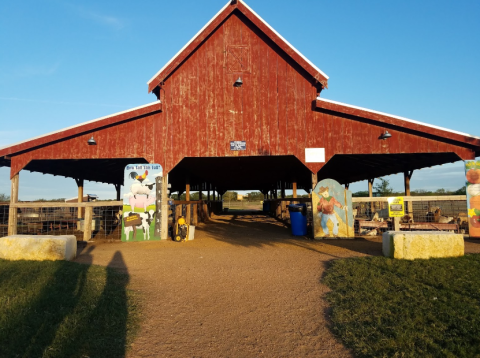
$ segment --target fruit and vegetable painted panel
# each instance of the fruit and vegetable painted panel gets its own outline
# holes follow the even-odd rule
[[[312,193],[312,206],[313,216],[314,238],[318,239],[327,238],[354,238],[354,222],[352,208],[352,195],[351,191],[347,190],[336,181],[332,179],[324,179],[317,184]]]
[[[122,230],[121,241],[131,241],[160,240],[160,231],[159,227],[160,219],[161,197],[161,186],[160,184],[163,173],[161,165],[157,164],[131,164],[126,166],[125,170],[124,183],[122,226]]]
[[[465,161],[466,179],[467,202],[469,222],[469,233],[471,237],[475,237],[480,238],[480,161],[470,160],[472,161]]]

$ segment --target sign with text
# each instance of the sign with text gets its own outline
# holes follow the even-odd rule
[[[246,141],[230,141],[230,150],[235,151],[245,151],[246,149]]]
[[[388,199],[388,207],[389,217],[401,217],[405,216],[405,212],[404,201],[403,197],[391,197],[389,198]]]
[[[480,160],[468,160],[465,161],[466,181],[467,203],[467,208],[468,212],[467,216],[469,228],[469,233],[470,237],[480,238]]]
[[[144,164],[130,164],[125,167],[124,181],[122,233],[121,240],[127,241],[161,240],[159,224],[161,220],[161,180],[163,176],[163,171],[161,165],[157,164]]]

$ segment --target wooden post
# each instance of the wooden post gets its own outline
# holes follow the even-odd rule
[[[394,231],[400,231],[400,217],[394,217]]]
[[[122,200],[120,199],[121,195],[121,185],[119,184],[114,184],[116,191],[116,200],[118,201]]]
[[[293,193],[292,197],[293,195],[293,198],[297,198],[297,184],[295,180],[292,184]],[[292,201],[292,204],[297,203],[294,201]]]
[[[82,203],[83,201],[83,194],[84,180],[82,179],[75,179],[78,189],[78,194],[77,201],[78,203]],[[77,219],[78,217],[77,226],[77,230],[80,230],[80,222],[83,217],[83,209],[79,206],[77,209]]]
[[[346,183],[345,185],[345,189],[348,190],[349,188],[349,184],[351,183]]]
[[[318,178],[317,173],[312,173],[312,191],[314,190],[318,182]]]
[[[186,222],[189,226],[191,222],[191,206],[192,205],[188,204],[186,206]],[[186,185],[186,201],[190,201],[190,185],[188,182]]]
[[[169,223],[168,216],[169,218],[168,192],[169,188],[168,187],[168,174],[164,173],[164,175],[161,180],[161,201],[160,206],[161,204],[160,212],[160,236],[162,240],[168,239],[168,229]],[[157,196],[157,204],[159,198]]]
[[[163,181],[161,176],[157,176],[155,179],[156,205],[155,217],[154,222],[154,237],[159,237],[162,239],[161,234],[162,236],[161,229],[162,229],[161,224],[163,214],[168,216],[168,209],[164,213],[162,206]]]
[[[369,197],[372,198],[373,196],[373,183],[375,179],[376,178],[371,178],[373,179],[368,179],[368,185]],[[375,211],[373,199],[372,200],[370,203],[370,207],[372,215],[373,215],[374,210]]]
[[[10,205],[9,210],[8,232],[8,236],[17,234],[17,219],[18,217],[17,212],[17,208]],[[10,204],[18,203],[19,181],[19,172],[11,180],[11,187]]]
[[[193,225],[198,225],[198,204],[193,204]]]
[[[93,207],[88,205],[85,209],[84,229],[84,236],[83,240],[88,242],[91,238],[92,234],[92,225],[93,211]]]
[[[411,195],[410,186],[410,181],[413,174],[413,170],[409,171],[405,171],[404,174],[404,180],[405,194],[406,196],[410,196]],[[413,203],[407,201],[405,204],[407,210],[408,215],[413,217]]]
[[[203,204],[203,212],[204,222],[210,221],[209,220],[209,216],[210,218],[209,214],[208,205],[205,201]]]
[[[175,207],[175,223],[178,222],[178,219],[181,215],[182,217],[182,206],[184,205],[180,204],[177,204]]]

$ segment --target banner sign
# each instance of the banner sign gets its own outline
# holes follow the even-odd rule
[[[388,200],[388,209],[389,217],[404,217],[405,215],[405,210],[404,201],[403,197],[389,197]]]
[[[129,164],[125,168],[123,192],[123,200],[122,231],[121,240],[125,242],[129,241],[160,240],[161,204],[161,181],[163,174],[162,166],[158,164]]]
[[[465,161],[466,179],[467,206],[468,212],[468,217],[469,233],[470,237],[480,238],[480,161],[471,160]]]
[[[331,238],[354,238],[354,221],[352,209],[352,193],[333,179],[324,179],[317,184],[312,193],[312,204],[314,239]]]
[[[235,151],[245,151],[246,149],[246,141],[230,141],[230,150]]]

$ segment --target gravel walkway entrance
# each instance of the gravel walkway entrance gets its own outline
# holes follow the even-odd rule
[[[140,331],[129,353],[129,357],[348,357],[352,355],[330,333],[326,316],[327,306],[322,297],[329,290],[320,281],[329,260],[338,258],[381,254],[380,238],[314,241],[291,236],[289,230],[275,220],[262,215],[230,214],[214,217],[211,222],[197,227],[194,241],[179,243],[170,241],[126,243],[95,242],[84,248],[75,261],[115,267],[128,271],[132,288],[141,292],[144,314]],[[468,243],[471,251],[480,251],[480,243]]]

